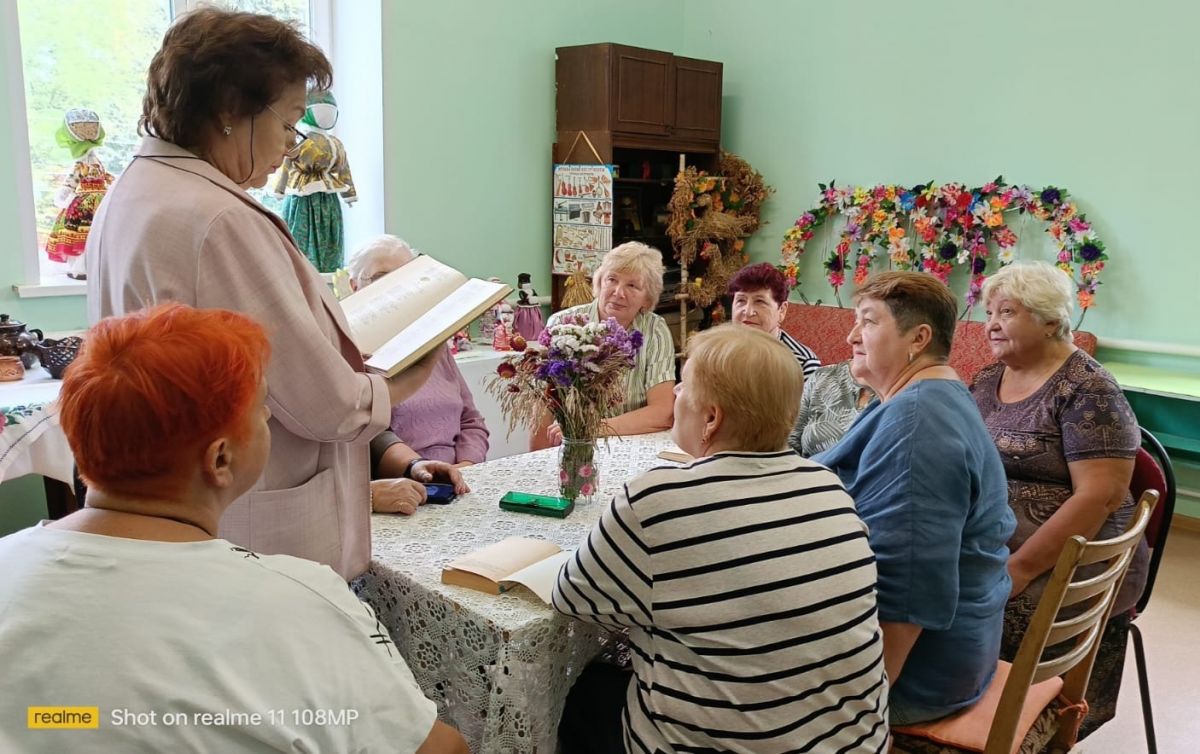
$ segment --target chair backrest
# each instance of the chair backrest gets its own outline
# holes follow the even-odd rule
[[[1077,535],[1067,541],[1048,582],[1019,648],[1002,693],[985,748],[985,754],[1010,754],[1029,685],[1062,675],[1064,682],[1061,694],[1073,707],[1065,716],[1050,746],[1066,751],[1073,745],[1085,709],[1084,696],[1104,627],[1108,620],[1119,588],[1138,544],[1145,531],[1158,498],[1158,493],[1150,489],[1143,494],[1125,532],[1113,539],[1089,542]],[[1103,563],[1103,571],[1094,575],[1075,575],[1078,567]],[[1049,659],[1042,659],[1047,646],[1057,650]]]
[[[1160,500],[1154,511],[1146,531],[1146,538],[1150,553],[1146,583],[1135,609],[1135,614],[1143,613],[1148,604],[1162,557],[1175,506],[1176,484],[1172,463],[1165,449],[1155,436],[1144,428],[1140,428],[1143,442],[1135,459],[1135,466],[1130,485],[1132,496],[1137,500],[1145,490],[1151,489],[1160,491]]]

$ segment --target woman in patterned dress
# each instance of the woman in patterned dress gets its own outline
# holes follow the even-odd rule
[[[1011,552],[1008,568],[1013,585],[1006,611],[1001,657],[1012,661],[1058,556],[1069,537],[1106,538],[1121,534],[1135,506],[1129,488],[1140,436],[1137,420],[1115,379],[1099,363],[1072,343],[1070,320],[1074,291],[1070,278],[1048,263],[1021,264],[1005,267],[987,280],[982,293],[987,312],[986,334],[997,362],[979,372],[972,387],[973,396],[1002,457],[1008,480],[1009,502],[1019,524],[1009,544]],[[1087,693],[1090,709],[1079,734],[1081,739],[1115,714],[1129,623],[1128,610],[1135,605],[1146,580],[1147,548],[1142,542],[1128,571],[1103,637]]]
[[[800,411],[789,439],[789,445],[802,456],[809,457],[829,449],[838,442],[861,412],[876,395],[871,388],[857,382],[851,373],[851,360],[836,364],[821,366],[805,379]]]

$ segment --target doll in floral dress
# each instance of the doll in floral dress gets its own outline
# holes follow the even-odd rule
[[[358,200],[344,147],[340,139],[327,132],[336,124],[338,113],[336,101],[329,91],[318,91],[309,93],[306,112],[299,125],[306,137],[296,153],[285,158],[274,185],[274,195],[283,198],[282,214],[299,248],[322,273],[334,272],[344,265],[344,231],[340,198],[349,206]]]
[[[57,144],[69,150],[76,161],[71,172],[55,196],[55,206],[60,209],[47,240],[45,250],[51,260],[69,265],[67,275],[76,279],[85,279],[83,256],[87,238],[95,212],[114,178],[107,171],[96,153],[106,137],[96,112],[82,109],[72,109],[66,113],[63,123],[56,133]]]

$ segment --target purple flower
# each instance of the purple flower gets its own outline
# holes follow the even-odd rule
[[[1048,187],[1043,189],[1039,196],[1043,204],[1056,205],[1061,201],[1061,191],[1054,187]]]
[[[973,274],[978,275],[983,273],[986,267],[987,263],[986,257],[977,256],[973,259],[972,266]]]
[[[640,350],[644,341],[644,337],[641,331],[635,330],[630,333],[630,343],[635,352]]]
[[[839,254],[833,254],[827,263],[828,271],[835,272],[839,272],[843,271],[843,261]]]
[[[1095,243],[1089,241],[1082,244],[1079,250],[1080,257],[1086,262],[1093,262],[1100,258],[1103,252]]]
[[[958,247],[952,242],[947,241],[939,247],[939,255],[942,260],[949,261],[954,260],[958,253]]]

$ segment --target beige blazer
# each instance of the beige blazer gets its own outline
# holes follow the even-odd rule
[[[352,340],[340,306],[314,268],[298,250],[286,226],[218,170],[186,150],[154,138],[143,138],[135,158],[108,192],[97,213],[86,246],[89,322],[171,300],[202,308],[225,308],[248,314],[268,328],[272,351],[267,373],[272,448],[264,473],[252,491],[236,501],[223,516],[219,535],[258,553],[289,554],[328,564],[347,580],[365,571],[370,555],[369,440],[389,425],[391,405],[384,378],[364,373],[361,355]]]

